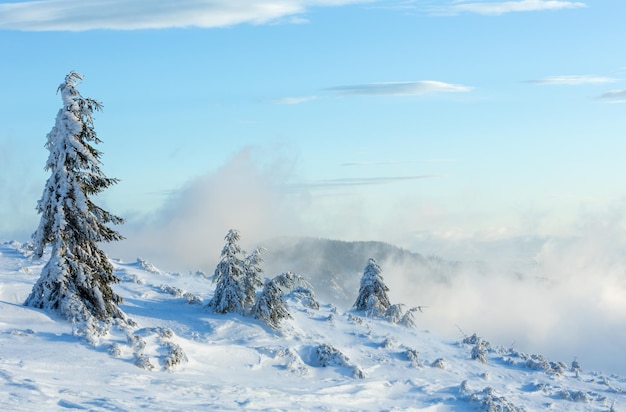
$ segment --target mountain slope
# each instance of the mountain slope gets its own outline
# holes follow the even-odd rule
[[[43,262],[31,262],[27,248],[16,242],[0,244],[0,407],[10,411],[84,409],[97,411],[148,410],[330,410],[424,410],[431,411],[462,410],[553,410],[604,411],[626,405],[626,379],[616,376],[605,376],[506,348],[494,348],[473,335],[460,342],[447,340],[417,329],[407,329],[382,320],[365,318],[362,313],[346,312],[324,303],[316,310],[294,295],[288,300],[293,318],[284,322],[281,331],[275,331],[253,319],[236,315],[215,315],[203,307],[212,294],[213,286],[202,274],[165,274],[144,261],[128,262],[113,261],[117,275],[122,281],[115,289],[125,300],[122,308],[137,326],[116,325],[102,338],[87,339],[78,334],[74,326],[45,312],[21,305],[40,273]]]
[[[307,277],[313,285],[320,299],[345,307],[351,307],[358,291],[360,278],[369,258],[374,257],[385,269],[402,267],[402,271],[411,272],[416,283],[424,281],[446,283],[463,269],[470,266],[477,267],[476,263],[446,261],[437,257],[427,257],[380,241],[356,241],[350,242],[337,240],[301,237],[271,239],[263,243],[266,273],[274,273],[289,270]],[[383,276],[389,275],[391,271],[384,270]]]

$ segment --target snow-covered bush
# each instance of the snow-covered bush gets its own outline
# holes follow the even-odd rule
[[[366,374],[360,366],[356,365],[353,367],[353,371],[352,376],[356,379],[364,379],[368,376]]]
[[[282,320],[291,317],[284,295],[298,288],[299,292],[310,296],[314,296],[312,291],[310,291],[311,286],[300,276],[290,272],[286,272],[267,282],[264,287],[257,300],[253,310],[253,316],[257,319],[261,320],[274,329],[278,329]]]
[[[476,360],[482,363],[488,363],[487,356],[487,351],[489,347],[488,342],[485,341],[479,338],[472,349],[471,354],[471,359]]]
[[[419,352],[416,350],[410,348],[406,350],[405,354],[406,358],[410,361],[412,365],[417,366],[419,365],[419,356],[418,358]]]
[[[523,412],[524,409],[516,406],[502,396],[497,396],[495,390],[490,387],[486,387],[482,391],[473,393],[468,396],[468,400],[473,403],[477,403],[480,407],[479,411],[490,412]],[[461,384],[462,393],[468,392],[467,381],[464,381],[462,385]]]
[[[319,310],[320,306],[319,302],[318,302],[314,292],[309,288],[301,286],[297,286],[288,294],[304,306],[312,309]]]
[[[401,320],[403,316],[403,312],[402,307],[405,305],[401,304],[391,304],[387,309],[384,314],[385,318],[389,320],[392,323],[397,323]]]
[[[179,345],[172,342],[168,342],[166,346],[167,346],[168,351],[163,361],[165,368],[170,371],[174,369],[178,365],[184,363],[188,361],[187,357],[183,350]]]
[[[137,354],[137,352],[134,356],[134,362],[135,366],[148,370],[154,370],[155,366],[151,362],[149,357],[143,354]]]
[[[437,358],[436,360],[432,362],[431,367],[442,369],[445,369],[445,365],[446,365],[444,358]]]
[[[119,344],[115,343],[114,343],[109,346],[108,351],[109,355],[113,357],[117,358],[121,356],[121,348]]]
[[[315,348],[314,358],[314,362],[319,366],[323,367],[334,366],[349,366],[349,358],[340,351],[332,346],[327,344],[321,344]]]

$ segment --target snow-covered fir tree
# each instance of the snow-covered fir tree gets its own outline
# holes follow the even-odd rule
[[[311,289],[311,285],[299,275],[290,272],[286,272],[265,283],[264,287],[255,305],[253,312],[253,316],[257,319],[261,320],[274,329],[278,329],[282,320],[291,317],[284,295],[289,293],[296,288],[303,288],[307,290]]]
[[[100,168],[101,153],[91,145],[101,143],[94,130],[93,113],[103,108],[100,102],[82,97],[77,88],[83,76],[72,71],[58,88],[63,104],[57,115],[55,125],[47,136],[46,148],[50,151],[45,167],[51,174],[46,183],[42,196],[37,205],[37,211],[41,215],[39,227],[33,235],[36,258],[41,258],[47,245],[51,245],[51,256],[24,304],[33,307],[54,310],[71,321],[108,321],[114,318],[126,319],[118,305],[122,299],[112,290],[111,285],[120,281],[113,273],[113,267],[105,254],[98,246],[98,242],[118,241],[123,237],[107,224],[121,224],[124,220],[110,213],[93,203],[90,197],[117,183],[117,179],[106,177]]]
[[[254,307],[257,289],[263,286],[263,282],[262,278],[263,270],[260,266],[264,259],[260,256],[264,249],[262,248],[256,248],[253,252],[245,257],[243,262],[244,266],[244,271],[243,284],[245,297],[244,302],[244,307],[252,309]]]
[[[354,306],[358,310],[366,311],[369,315],[380,316],[384,315],[391,305],[387,294],[388,288],[385,284],[381,275],[382,270],[374,258],[370,258],[360,281],[360,286],[359,293]]]
[[[213,297],[208,306],[212,308],[214,312],[223,314],[228,313],[236,313],[243,314],[245,304],[246,294],[243,281],[245,275],[244,268],[244,261],[242,257],[242,251],[238,243],[240,239],[239,231],[231,228],[225,237],[226,243],[222,250],[220,260],[216,268],[213,279],[216,284],[216,288]]]

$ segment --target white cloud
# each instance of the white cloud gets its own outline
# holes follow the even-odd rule
[[[586,3],[580,2],[553,0],[521,0],[517,1],[489,2],[462,3],[448,6],[438,7],[434,9],[440,14],[457,14],[465,12],[476,13],[486,15],[500,15],[508,13],[517,12],[556,10],[581,8],[586,7]]]
[[[612,83],[617,81],[617,79],[608,77],[589,75],[565,75],[561,76],[553,76],[531,81],[531,83],[541,84],[546,85],[573,85],[596,84],[601,84]]]
[[[243,243],[287,234],[299,227],[294,210],[299,210],[297,196],[287,196],[284,190],[284,179],[291,177],[295,155],[280,155],[276,149],[268,156],[260,149],[244,148],[227,163],[216,171],[193,179],[180,189],[173,191],[164,205],[150,216],[125,216],[127,223],[118,229],[127,239],[123,241],[106,244],[106,249],[111,255],[125,259],[133,259],[139,256],[147,257],[166,270],[197,269],[210,270],[219,256],[224,236],[231,228],[241,230]]]
[[[339,6],[354,3],[362,3],[368,0],[259,0],[255,1],[243,0],[180,0],[176,1],[162,0],[145,1],[140,0],[39,0],[6,3],[0,4],[0,29],[8,29],[30,31],[81,31],[97,29],[129,30],[142,29],[156,29],[178,27],[199,27],[206,28],[230,26],[244,23],[261,24],[306,12],[309,8],[319,6]],[[295,23],[304,21],[296,18]]]
[[[470,92],[473,88],[468,86],[453,84],[437,81],[416,81],[412,82],[385,82],[356,85],[339,86],[326,89],[341,95],[378,95],[401,96],[422,95],[431,93],[446,92]]]

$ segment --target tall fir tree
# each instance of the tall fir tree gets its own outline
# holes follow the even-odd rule
[[[37,205],[37,211],[41,215],[39,227],[33,235],[35,256],[41,258],[47,245],[51,245],[51,256],[25,302],[29,306],[57,311],[64,317],[72,321],[109,321],[113,318],[126,319],[119,306],[122,300],[112,289],[111,285],[120,281],[113,273],[113,267],[105,254],[98,246],[98,242],[118,241],[124,238],[107,224],[123,224],[123,219],[110,213],[93,203],[90,197],[117,183],[117,179],[106,177],[100,168],[101,153],[91,145],[101,143],[94,130],[93,113],[102,109],[101,103],[89,98],[82,97],[77,88],[83,77],[72,70],[58,88],[63,104],[57,115],[55,125],[47,136],[46,147],[50,153],[45,167],[51,174],[46,183],[42,196]]]
[[[382,270],[374,258],[370,258],[360,281],[360,287],[358,296],[354,306],[358,310],[366,311],[370,314],[378,316],[384,315],[391,305],[387,293],[389,290],[385,284],[381,274]]]
[[[213,279],[216,284],[216,288],[213,297],[208,306],[212,308],[214,312],[223,314],[232,312],[236,313],[243,314],[245,303],[245,291],[243,283],[244,274],[244,262],[241,256],[242,251],[238,243],[240,239],[240,235],[237,230],[231,229],[225,237],[226,243],[222,250],[220,260],[216,268]]]

